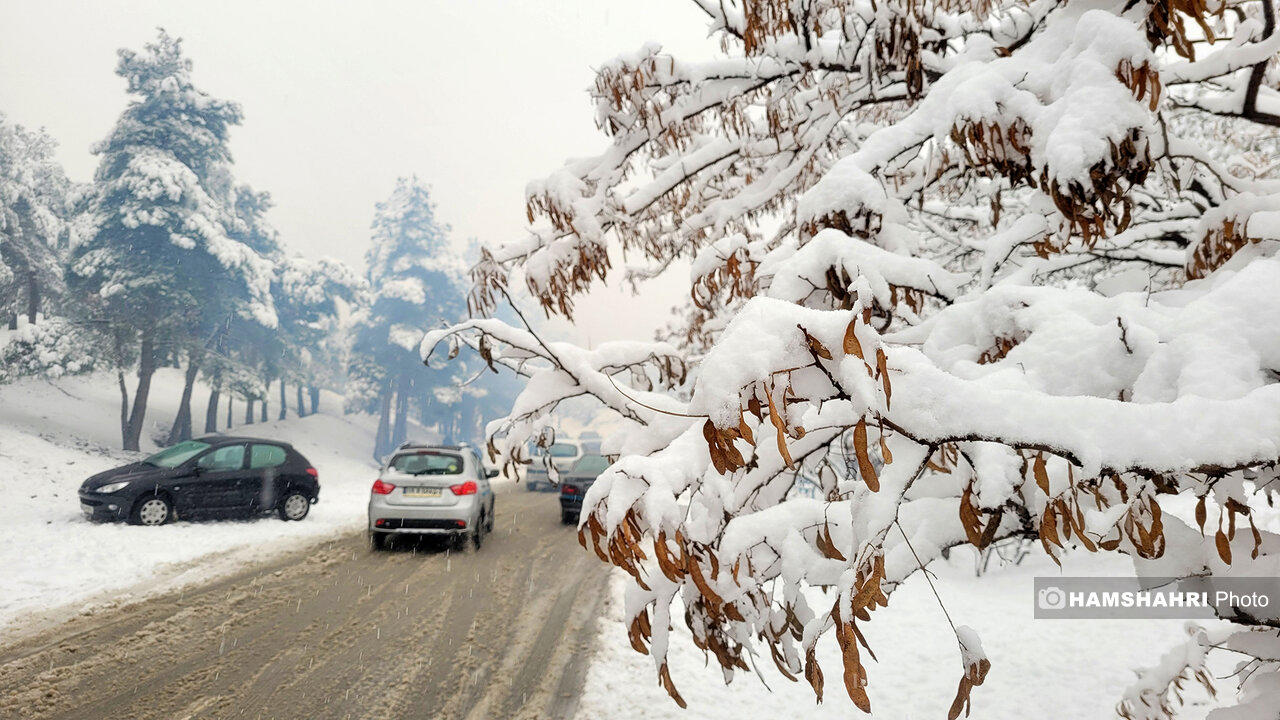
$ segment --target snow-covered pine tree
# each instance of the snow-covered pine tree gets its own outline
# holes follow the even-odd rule
[[[131,407],[122,365],[119,370],[122,408],[122,436],[125,449],[139,449],[152,376],[159,362],[178,349],[185,351],[189,368],[198,367],[201,352],[220,326],[237,315],[271,328],[276,321],[270,295],[271,263],[254,249],[228,235],[238,220],[231,211],[230,155],[227,144],[229,128],[241,120],[237,105],[211,97],[191,84],[191,61],[183,56],[180,41],[163,32],[140,52],[120,50],[117,71],[133,97],[108,138],[94,149],[102,157],[95,178],[96,233],[73,248],[69,284],[75,289],[91,320],[104,326],[114,339],[117,363],[136,353],[138,380]],[[188,388],[194,380],[194,370],[188,369]]]
[[[217,410],[224,386],[249,389],[250,393],[245,395],[246,411],[251,413],[253,402],[265,398],[260,383],[246,379],[251,376],[266,377],[275,369],[266,367],[284,350],[280,342],[278,308],[276,325],[265,325],[252,316],[233,311],[242,297],[234,288],[227,288],[228,293],[211,306],[204,317],[213,324],[206,338],[188,337],[189,355],[198,358],[211,393],[206,404],[205,433],[217,430]],[[239,185],[233,188],[229,205],[235,220],[227,228],[228,237],[244,245],[272,263],[271,297],[273,309],[276,298],[275,281],[284,255],[277,232],[264,217],[273,205],[270,193],[257,191],[247,185]],[[189,395],[184,388],[183,400],[168,439],[173,442],[191,437],[192,427],[189,406]],[[194,380],[189,363],[187,377]]]
[[[956,543],[984,546],[1008,537],[1037,538],[1048,552],[1126,552],[1138,576],[1280,575],[1280,535],[1255,520],[1276,492],[1280,454],[1280,185],[1211,129],[1222,116],[1273,142],[1280,118],[1275,0],[1222,3],[1141,1],[694,0],[722,45],[723,58],[687,63],[651,45],[602,65],[593,90],[597,119],[613,143],[529,186],[530,237],[489,250],[474,271],[473,307],[491,311],[516,276],[547,311],[571,316],[575,296],[612,272],[610,247],[628,250],[627,275],[643,279],[692,259],[692,298],[682,343],[614,342],[587,351],[487,317],[428,334],[422,352],[453,335],[532,379],[496,433],[495,449],[515,457],[560,403],[585,392],[632,422],[605,445],[623,457],[591,487],[579,532],[581,542],[634,577],[626,605],[632,645],[651,654],[664,688],[683,705],[665,659],[677,596],[695,639],[732,677],[761,640],[782,672],[825,690],[813,647],[831,633],[842,649],[844,689],[857,707],[871,708],[860,629],[906,578]],[[1120,699],[1125,718],[1169,717],[1186,682],[1209,682],[1204,657],[1225,647],[1242,665],[1229,679],[1239,704],[1210,718],[1273,718],[1280,672],[1280,608],[1225,610],[1229,630],[1198,630]],[[949,716],[960,716],[990,666],[975,633],[957,627],[961,680]],[[791,493],[799,465],[821,485],[818,499]],[[1198,506],[1195,518],[1164,511],[1180,502]]]
[[[375,373],[380,377],[367,379],[376,382],[380,425],[374,456],[380,457],[406,438],[409,404],[425,387],[451,383],[456,369],[433,370],[423,367],[416,350],[423,334],[432,327],[456,321],[465,315],[465,265],[449,243],[448,226],[437,220],[428,188],[414,177],[398,179],[390,198],[377,204],[372,229],[372,245],[366,256],[370,300],[356,318],[352,357],[352,373]]]
[[[278,371],[280,408],[279,419],[285,419],[287,412],[288,399],[285,380],[296,382],[298,398],[302,396],[303,386],[314,387],[320,385],[323,371],[315,361],[329,351],[324,342],[339,332],[339,304],[351,305],[364,282],[344,264],[332,258],[325,257],[315,260],[295,256],[280,259],[271,288],[280,322],[276,332],[281,346]],[[300,400],[298,414],[304,414]]]
[[[35,324],[43,299],[61,292],[63,280],[62,266],[68,228],[70,182],[53,156],[56,143],[47,133],[29,131],[11,121],[0,112],[0,310],[11,329],[16,327],[18,314],[25,314],[29,323]]]

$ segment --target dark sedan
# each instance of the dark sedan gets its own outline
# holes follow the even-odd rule
[[[94,520],[125,520],[133,524],[158,525],[180,518],[250,516],[275,511],[283,520],[302,520],[319,497],[318,471],[299,453],[287,443],[252,438],[213,436],[179,443],[140,461],[91,476],[78,490],[83,515]]]
[[[603,456],[596,454],[587,454],[578,459],[560,478],[560,501],[563,524],[576,524],[579,518],[585,494],[596,479],[611,463]]]

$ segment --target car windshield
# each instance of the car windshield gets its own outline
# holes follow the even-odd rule
[[[606,458],[600,455],[586,455],[578,460],[573,466],[571,472],[575,474],[594,475],[598,475],[606,469],[610,463]]]
[[[399,473],[411,475],[457,475],[463,473],[463,458],[458,455],[441,453],[433,451],[416,451],[396,455],[392,460],[389,467]]]
[[[568,443],[555,443],[550,446],[548,453],[551,457],[560,458],[572,457],[577,455],[578,451],[577,447]]]
[[[207,443],[193,440],[189,440],[165,449],[143,460],[147,464],[164,468],[174,468],[212,446]]]

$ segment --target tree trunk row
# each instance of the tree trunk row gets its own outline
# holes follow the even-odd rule
[[[28,302],[27,309],[27,314],[28,322],[33,325],[36,323],[41,299],[39,285],[35,271],[28,272],[27,285],[28,292],[27,297]]]
[[[206,408],[206,412],[204,432],[209,433],[217,432],[217,412],[219,407],[220,397],[220,385],[216,384],[211,388],[209,399]]]
[[[123,449],[131,451],[140,450],[140,439],[144,425],[151,383],[156,367],[154,340],[149,333],[143,335],[140,344],[138,375],[138,384],[133,398],[132,409],[128,412],[123,429]],[[127,404],[127,393],[124,393],[122,411]],[[124,390],[122,382],[122,394]]]
[[[192,438],[192,424],[191,401],[195,381],[199,371],[199,363],[194,353],[188,359],[187,369],[184,375],[184,384],[177,415],[166,439],[166,445],[171,445]]]
[[[131,405],[123,370],[117,373],[121,399],[121,430],[124,450],[139,450],[152,378],[158,365],[153,337],[145,334],[141,340],[137,375],[138,383]],[[378,438],[379,455],[402,442],[406,433],[407,389],[398,388],[396,393],[388,391]],[[191,405],[195,382],[199,375],[200,363],[196,354],[189,355],[184,377],[184,384],[177,415],[166,438],[166,446],[190,439],[193,435],[193,420]],[[217,433],[217,417],[222,394],[220,382],[214,380],[206,407],[204,433]],[[306,406],[303,383],[296,384],[296,409],[299,417],[318,412],[320,388],[308,385],[306,392],[310,401],[310,411]],[[268,421],[268,400],[264,399],[246,398],[244,425]],[[286,382],[282,377],[279,388],[280,404],[278,419],[287,419],[288,401]],[[227,392],[226,429],[232,428],[234,396]],[[392,394],[396,396],[394,429],[385,426],[390,424],[388,416]],[[117,339],[117,353],[123,353],[123,341]],[[16,325],[16,313],[11,318],[11,324]],[[260,403],[260,409],[255,413],[255,402]]]

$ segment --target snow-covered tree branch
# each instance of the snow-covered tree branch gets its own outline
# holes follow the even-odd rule
[[[448,337],[530,377],[510,416],[490,425],[493,452],[515,459],[561,401],[588,394],[632,422],[606,448],[621,457],[590,491],[579,533],[584,545],[634,578],[627,609],[632,646],[652,655],[662,684],[682,703],[665,661],[673,602],[681,599],[695,643],[717,658],[728,680],[762,644],[783,673],[825,691],[814,650],[819,637],[833,633],[843,652],[842,686],[857,707],[871,707],[861,630],[901,581],[953,545],[1033,536],[1054,556],[1068,549],[1128,553],[1139,576],[1280,575],[1280,537],[1253,523],[1252,507],[1273,493],[1280,454],[1280,187],[1272,154],[1279,103],[1273,2],[871,2],[867,0],[742,0],[698,3],[721,42],[722,58],[686,63],[651,45],[602,65],[591,95],[610,147],[595,157],[574,161],[528,188],[529,237],[487,250],[473,270],[472,310],[490,312],[519,280],[546,312],[572,316],[575,296],[611,274],[610,248],[628,251],[624,279],[649,277],[691,260],[691,304],[670,342],[608,344],[589,352],[495,320],[479,319],[426,335],[423,356]],[[1172,683],[1201,676],[1204,648],[1224,643],[1255,647],[1260,668],[1239,684],[1239,717],[1273,708],[1280,614],[1236,614],[1239,631],[1171,653],[1121,704],[1127,717],[1167,717]],[[951,716],[959,716],[990,667],[975,633],[956,626],[962,671]],[[1162,507],[1176,495],[1198,499],[1196,518],[1177,518]],[[801,467],[820,482],[817,500],[790,492]],[[804,589],[829,589],[819,608]]]

